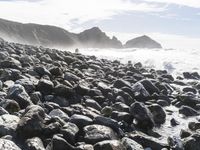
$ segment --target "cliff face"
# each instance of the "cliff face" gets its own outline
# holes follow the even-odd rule
[[[7,40],[14,42],[25,43],[23,44],[40,45],[50,47],[68,47],[77,46],[95,48],[111,48],[109,47],[118,48],[122,48],[122,45],[120,41],[119,41],[115,38],[111,39],[103,32],[98,28],[96,27],[89,29],[84,31],[79,34],[72,33],[68,31],[58,27],[46,25],[30,24],[24,24],[16,22],[9,21],[2,19],[0,19],[0,37],[2,37]]]
[[[23,43],[26,44],[39,45],[51,47],[52,46],[60,46],[58,45],[67,46],[71,46],[75,44],[76,44],[77,39],[76,35],[67,31],[63,29],[58,27],[45,25],[31,24],[24,24],[0,19],[0,33],[3,38],[10,41]]]
[[[102,32],[98,27],[94,27],[90,29],[84,31],[79,34],[78,35],[79,40],[82,46],[83,45],[85,47],[91,47],[108,48],[122,48],[122,43],[115,37],[114,36],[111,40],[105,33],[106,32]]]
[[[126,48],[162,48],[161,44],[157,42],[149,37],[145,35],[143,36],[141,36],[128,41],[126,43],[124,46]]]
[[[122,45],[122,44],[117,38],[113,36],[112,38],[108,37],[105,32],[102,32],[98,27],[94,27],[77,34],[69,32],[67,30],[54,26],[45,25],[31,24],[26,24],[0,19],[0,37],[1,37],[8,41],[12,42],[16,42],[24,44],[34,45],[48,47],[52,48],[53,47],[73,47],[96,48],[162,48],[162,46],[157,42],[153,40],[147,36],[143,36],[127,41],[125,45]]]

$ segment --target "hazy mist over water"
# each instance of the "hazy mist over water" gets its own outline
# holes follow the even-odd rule
[[[134,48],[124,49],[105,49],[91,48],[87,49],[86,48],[82,49],[79,49],[79,52],[86,55],[92,55],[96,56],[100,58],[105,58],[109,59],[114,60],[116,59],[121,61],[122,63],[126,63],[130,60],[134,63],[141,62],[144,66],[157,69],[165,69],[170,73],[174,75],[179,75],[186,71],[193,72],[199,72],[200,68],[199,63],[200,65],[200,55],[199,50],[189,49],[185,50],[181,49],[138,49]],[[74,52],[73,50],[70,51]]]

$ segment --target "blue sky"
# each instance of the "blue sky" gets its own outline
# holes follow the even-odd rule
[[[129,39],[144,34],[149,35],[160,42],[163,43],[164,47],[171,48],[169,47],[180,48],[200,48],[200,1],[196,0],[123,0],[0,0],[0,18],[17,21],[25,23],[34,23],[54,25],[62,27],[70,31],[79,32],[83,30],[94,26],[98,26],[110,36],[115,35],[124,42]]]

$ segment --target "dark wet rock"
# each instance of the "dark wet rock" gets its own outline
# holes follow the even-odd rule
[[[1,106],[7,111],[11,114],[15,112],[18,112],[20,110],[20,106],[19,105],[16,101],[8,99],[3,99],[5,100],[1,100],[0,105]]]
[[[195,94],[197,93],[197,90],[194,88],[189,87],[185,87],[184,89],[183,87],[183,92],[191,92]]]
[[[80,80],[80,78],[74,74],[69,72],[66,72],[64,75],[64,79],[70,82],[72,81],[76,82]]]
[[[108,117],[111,116],[113,110],[112,107],[108,106],[106,106],[102,108],[101,112],[104,116]]]
[[[107,84],[103,82],[99,82],[98,85],[99,90],[100,89],[103,94],[106,94],[111,91],[111,89]]]
[[[18,123],[17,130],[17,134],[23,138],[37,136],[41,136],[44,125],[43,122],[44,124],[45,113],[43,108],[39,106],[35,105],[32,105],[27,107],[23,115]]]
[[[59,67],[54,67],[49,70],[52,75],[57,76],[62,76],[63,72],[62,71]]]
[[[61,132],[63,135],[64,139],[70,143],[74,144],[76,142],[76,138],[79,131],[79,128],[73,123],[69,122],[65,124],[61,130]]]
[[[184,150],[199,150],[200,144],[200,135],[198,134],[193,134],[193,135],[187,138],[185,138],[183,142]]]
[[[198,115],[198,112],[192,108],[188,106],[181,106],[180,110],[179,108],[179,113],[184,115],[187,116],[194,116]]]
[[[89,125],[94,121],[92,119],[86,116],[82,115],[75,114],[71,116],[69,121],[75,124],[80,128],[84,128],[82,127]]]
[[[15,84],[19,84],[23,86],[28,94],[29,93],[30,93],[34,91],[35,89],[34,83],[30,80],[28,79],[20,79],[16,81]]]
[[[106,141],[99,142],[94,145],[94,150],[125,150],[125,148],[120,141],[116,140],[104,140]]]
[[[115,88],[120,88],[118,89],[125,87],[130,87],[131,86],[130,83],[124,80],[120,79],[121,80],[116,80],[113,85]]]
[[[116,103],[112,105],[113,110],[115,110],[121,112],[129,112],[130,107],[127,105],[121,102],[116,102]]]
[[[0,116],[5,114],[9,114],[9,112],[8,112],[2,107],[0,107]]]
[[[168,139],[168,143],[171,149],[182,150],[184,150],[183,144],[181,140],[182,139],[177,138],[179,137],[174,136],[172,137],[168,137],[167,141]]]
[[[30,63],[28,64],[34,64],[34,59],[30,56],[26,55],[22,55],[19,59],[22,64]]]
[[[102,108],[97,102],[91,99],[87,99],[85,102],[86,106],[91,107],[95,109],[100,111]]]
[[[14,58],[11,57],[7,58],[7,59],[0,62],[0,66],[3,68],[10,68],[17,69],[21,69],[21,67],[22,67],[20,62]]]
[[[161,77],[167,79],[171,81],[174,81],[174,77],[172,75],[168,74],[164,74],[162,75],[161,76]]]
[[[180,124],[181,123],[177,121],[177,120],[173,118],[170,120],[171,126],[176,126]]]
[[[63,149],[70,150],[76,150],[75,147],[68,143],[65,139],[58,135],[54,135],[52,139],[50,144],[47,146],[46,150],[65,150]]]
[[[165,143],[164,143],[158,139],[153,137],[151,137],[143,133],[139,133],[140,132],[136,133],[130,133],[128,137],[135,141],[136,142],[143,146],[143,148],[148,148],[148,147],[152,149],[153,150],[162,150],[160,149],[165,148],[169,147],[167,145],[169,144]]]
[[[129,124],[131,124],[133,121],[133,116],[129,113],[125,112],[121,112],[113,111],[111,115],[111,119],[112,118],[118,121],[124,121]]]
[[[95,89],[90,89],[88,93],[88,95],[92,97],[99,96],[103,96],[102,92],[100,90],[93,88]]]
[[[183,72],[183,75],[185,79],[200,79],[200,77],[198,73],[194,72],[195,73]]]
[[[155,93],[159,93],[160,92],[158,88],[149,80],[145,80],[145,79],[141,81],[140,82],[148,92],[148,93],[152,94]]]
[[[74,58],[70,56],[65,56],[64,59],[67,64],[70,64],[75,61],[75,58]]]
[[[158,100],[157,103],[161,106],[163,107],[171,105],[166,101],[164,100]]]
[[[15,69],[0,69],[0,79],[3,81],[11,80],[14,81],[18,80],[20,78],[21,72],[19,70]]]
[[[51,57],[47,54],[44,55],[39,58],[40,60],[40,61],[48,63],[51,63],[52,61]]]
[[[138,127],[146,130],[146,129],[149,130],[147,129],[152,129],[154,126],[153,114],[151,112],[143,103],[136,102],[134,103],[130,106],[130,114],[133,115],[134,118],[137,122],[137,124],[136,124]]]
[[[183,138],[181,139],[189,137],[191,134],[191,132],[183,129],[181,129],[180,133],[180,137]]]
[[[57,96],[55,97],[54,95],[52,98],[51,97],[49,101],[52,102],[57,105],[61,107],[65,107],[69,106],[69,100],[63,97]]]
[[[15,131],[17,127],[18,121],[19,123],[20,118],[14,115],[4,114],[5,115],[1,115],[0,118],[0,136],[9,135],[15,135]]]
[[[20,148],[12,141],[5,139],[0,139],[0,149],[3,150],[21,150],[21,148]]]
[[[55,134],[60,133],[60,131],[62,127],[62,126],[65,122],[59,119],[60,118],[55,118],[54,122],[51,123],[45,126],[44,125],[43,132],[43,136],[51,137]]]
[[[84,138],[86,142],[86,143],[93,144],[94,144],[101,141],[108,140],[112,140],[117,139],[117,136],[115,132],[109,127],[108,127],[101,125],[93,124],[95,125],[91,125],[84,127],[84,130],[85,134]]]
[[[131,139],[126,137],[122,138],[122,143],[126,149],[127,150],[144,150],[142,146],[138,143]]]
[[[45,150],[45,148],[41,139],[37,137],[34,137],[30,139],[27,139],[25,143],[26,143],[27,147],[26,149],[29,150]]]
[[[34,92],[30,94],[30,98],[33,103],[34,104],[38,104],[36,103],[41,102],[42,98],[42,96],[41,92],[37,91],[35,92]]]
[[[22,85],[18,84],[13,85],[9,90],[8,93],[7,98],[13,99],[19,104],[21,108],[26,108],[27,106],[32,104],[31,100],[30,102],[30,98],[29,96]]]
[[[166,118],[166,114],[164,110],[160,105],[156,104],[153,104],[148,107],[153,115],[153,119],[156,124],[163,124],[165,122]]]
[[[141,83],[138,82],[136,83],[132,86],[134,96],[137,101],[143,102],[149,99],[150,95]]]
[[[38,75],[42,77],[42,76],[47,75],[47,76],[51,76],[51,73],[44,67],[40,66],[36,66],[34,69],[34,71],[38,73]]]
[[[113,119],[101,116],[98,116],[94,118],[94,123],[97,124],[107,126],[111,128],[121,136],[122,134],[123,136],[123,134],[117,121]]]
[[[5,60],[9,57],[9,53],[5,51],[1,51],[0,54],[0,60]]]
[[[55,94],[59,96],[68,97],[70,97],[74,95],[74,90],[72,88],[62,84],[58,84],[60,85],[57,85],[54,89]]]
[[[80,94],[81,95],[87,95],[90,89],[88,84],[86,83],[79,83],[75,88],[76,93]]]
[[[194,95],[191,95],[185,94],[183,95],[179,95],[177,98],[179,101],[185,105],[189,106],[193,108],[198,104],[200,104],[200,99]]]
[[[53,117],[58,117],[66,121],[70,120],[69,119],[69,117],[66,113],[59,109],[53,109],[49,114],[50,117],[55,118]]]
[[[42,93],[48,95],[46,94],[51,94],[53,90],[54,86],[54,85],[50,80],[44,79],[42,79],[38,82],[37,89],[38,90]]]
[[[200,129],[200,122],[189,122],[188,124],[188,128],[193,131],[195,131],[199,129]]]

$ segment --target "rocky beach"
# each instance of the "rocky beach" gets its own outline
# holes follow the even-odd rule
[[[200,75],[196,72],[183,72],[181,76],[174,77],[165,70],[156,70],[152,68],[145,68],[142,63],[122,63],[117,60],[100,59],[94,56],[90,56],[47,48],[6,42],[1,38],[0,43],[0,145],[0,149],[5,150],[100,150],[173,150],[200,150],[200,120],[199,116],[200,108]]]

